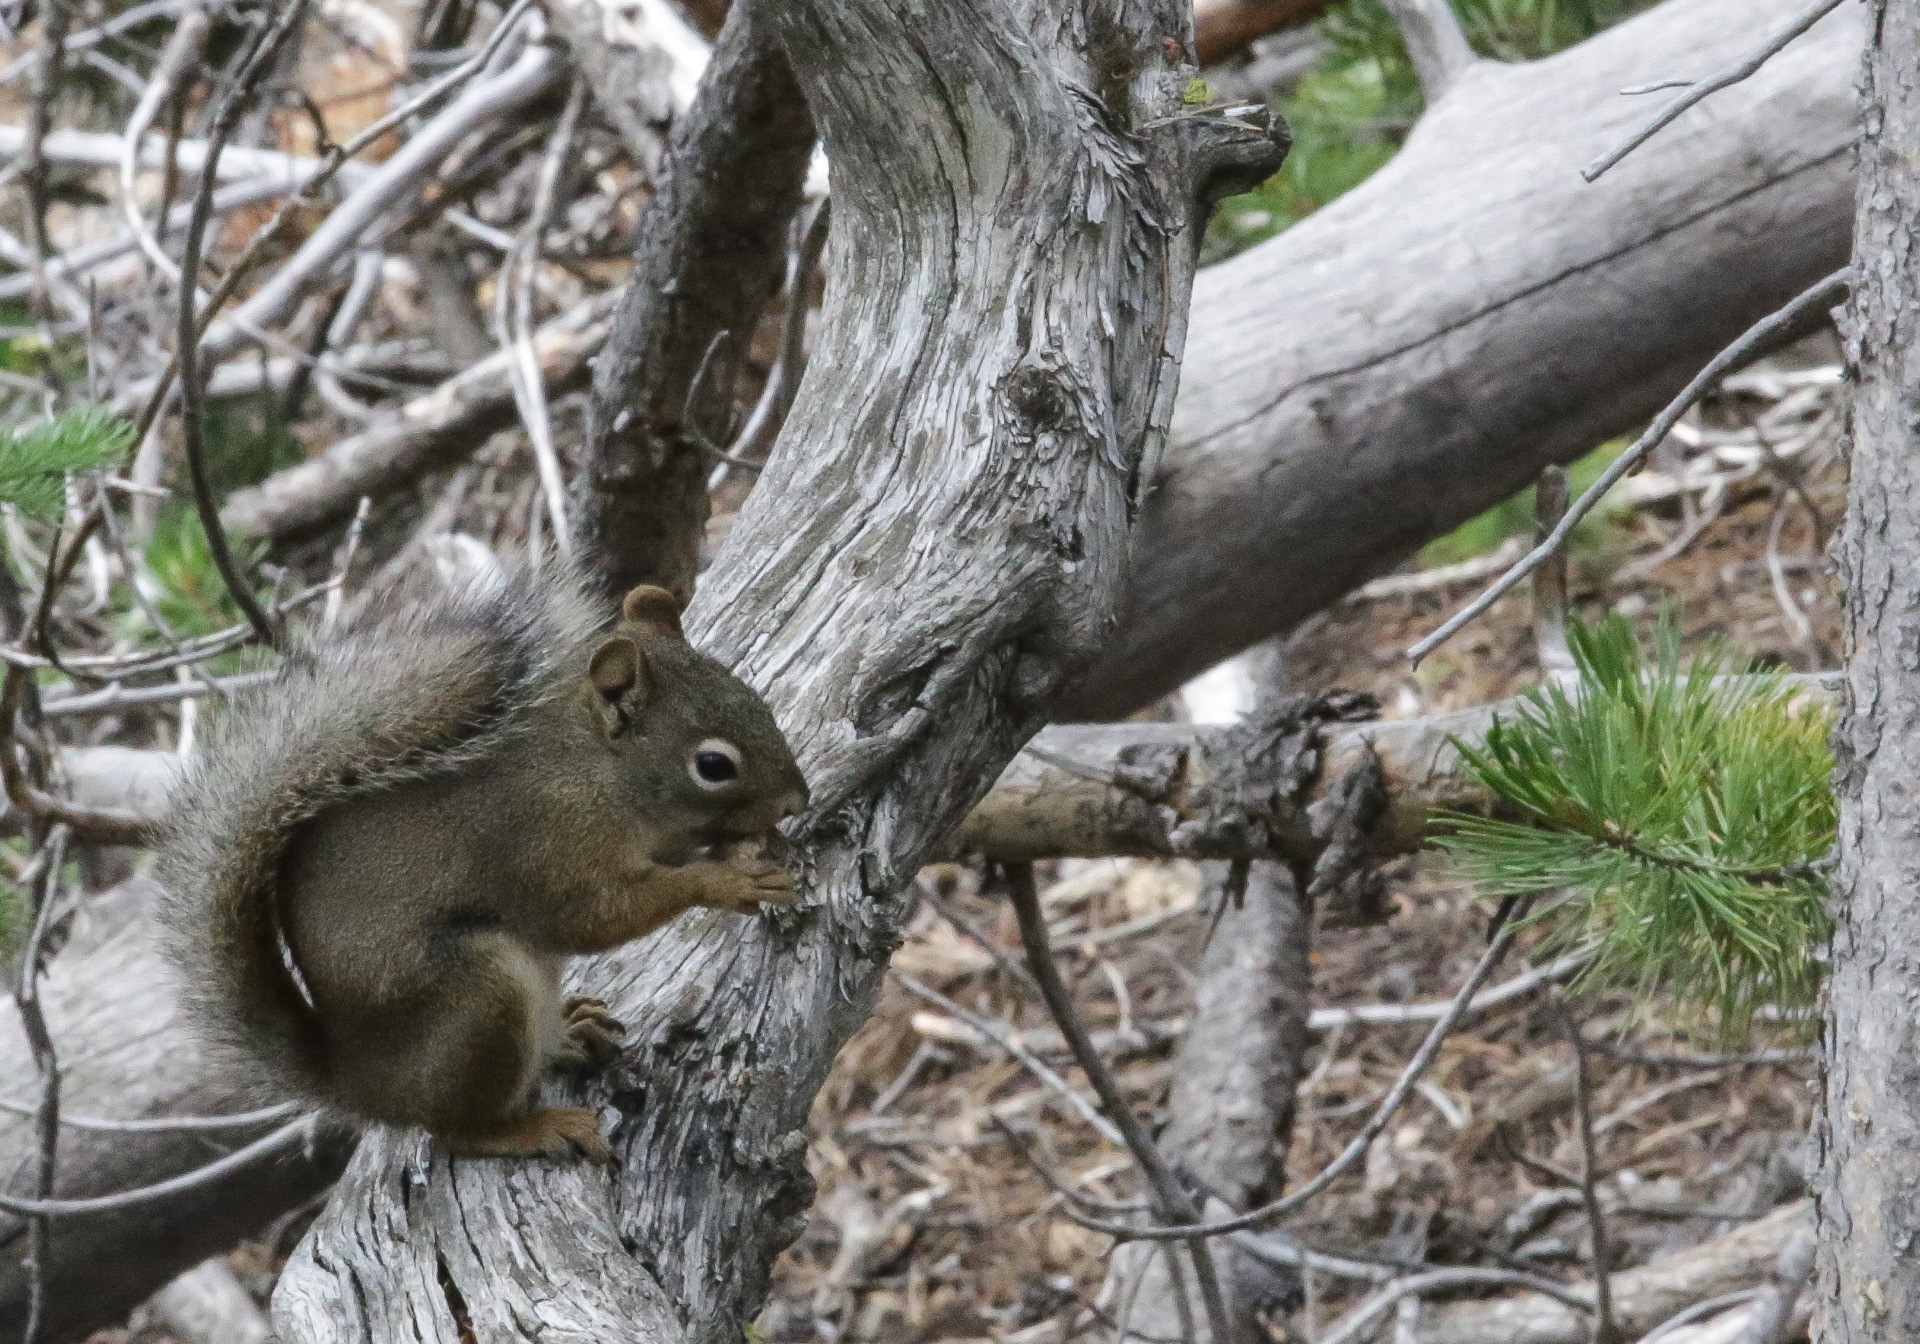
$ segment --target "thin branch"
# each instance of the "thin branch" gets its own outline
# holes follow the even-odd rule
[[[127,1119],[60,1114],[59,1123],[64,1127],[91,1132],[116,1133],[155,1133],[204,1132],[253,1127],[264,1123],[296,1117],[305,1109],[300,1102],[288,1102],[252,1111],[224,1116],[164,1116]],[[0,1111],[32,1116],[38,1113],[38,1107],[10,1099],[0,1098]]]
[[[61,1073],[56,1050],[40,1001],[38,984],[44,968],[43,948],[54,915],[67,839],[66,828],[56,825],[47,837],[42,853],[44,864],[32,929],[20,961],[14,999],[41,1078],[42,1096],[35,1113],[38,1149],[35,1180],[37,1197],[44,1200],[50,1195],[56,1178]],[[45,1215],[30,1218],[28,1232],[29,1301],[23,1344],[36,1344],[45,1312],[45,1269],[50,1231]],[[4,746],[10,756],[10,742]]]
[[[148,225],[137,195],[139,149],[146,132],[163,106],[173,100],[183,78],[199,60],[212,25],[203,3],[195,1],[179,20],[122,134],[122,150],[118,167],[122,211],[137,244],[161,274],[177,281],[180,273]],[[177,154],[169,154],[169,162],[177,162]]]
[[[113,1212],[170,1198],[182,1192],[216,1182],[262,1158],[285,1152],[308,1143],[318,1123],[318,1116],[309,1114],[214,1162],[157,1183],[107,1195],[75,1199],[25,1199],[0,1193],[0,1211],[19,1217],[71,1217]]]
[[[1582,176],[1589,182],[1593,182],[1689,109],[1714,93],[1743,81],[1755,73],[1770,59],[1838,6],[1842,0],[1815,0],[1814,4],[1764,41],[1744,59],[1709,79],[1690,86],[1622,144],[1582,170]]]
[[[1449,1005],[1446,1014],[1437,1021],[1365,1126],[1326,1167],[1290,1194],[1252,1211],[1219,1221],[1169,1227],[1146,1228],[1082,1219],[1083,1225],[1124,1240],[1180,1240],[1262,1228],[1294,1212],[1323,1191],[1362,1158],[1372,1142],[1381,1133],[1437,1055],[1441,1045],[1473,999],[1474,995],[1511,945],[1517,933],[1516,923],[1510,919],[1492,940]]]
[[[219,160],[225,145],[265,77],[277,63],[283,47],[305,17],[308,0],[291,0],[271,27],[260,36],[216,110],[208,136],[207,159],[184,240],[175,353],[181,386],[183,441],[197,509],[213,560],[231,596],[261,639],[278,649],[285,634],[263,609],[235,562],[220,516],[207,466],[204,433],[204,387],[200,367],[200,317],[195,308],[196,282],[210,218]]]
[[[1047,1005],[1075,1057],[1153,1187],[1162,1219],[1198,1222],[1199,1210],[1127,1101],[1110,1069],[1095,1047],[1062,980],[1053,958],[1030,862],[1006,866],[1007,883],[1031,969]],[[1230,1339],[1231,1319],[1212,1257],[1203,1237],[1190,1235],[1186,1247],[1195,1267],[1212,1341],[1221,1344]]]
[[[1669,1317],[1639,1339],[1638,1344],[1654,1344],[1676,1329],[1729,1308],[1753,1301],[1764,1289],[1742,1289],[1712,1297],[1691,1305]]]
[[[1555,1281],[1519,1271],[1479,1268],[1443,1268],[1396,1280],[1367,1299],[1320,1338],[1319,1344],[1347,1344],[1361,1337],[1373,1321],[1408,1296],[1453,1288],[1478,1286],[1523,1287],[1553,1298],[1574,1309],[1591,1312],[1594,1304]]]
[[[15,727],[25,683],[32,678],[31,670],[14,664],[8,667],[0,691],[0,774],[9,801],[24,814],[45,823],[70,827],[77,838],[93,843],[123,845],[144,845],[152,842],[155,820],[125,812],[81,807],[42,791],[27,778],[16,753]]]
[[[1573,1050],[1575,1115],[1583,1156],[1577,1184],[1593,1244],[1592,1257],[1595,1284],[1594,1303],[1595,1314],[1594,1344],[1614,1344],[1618,1337],[1612,1306],[1610,1240],[1596,1186],[1599,1164],[1593,1122],[1587,1052],[1583,1036],[1560,996],[1556,995],[1555,1005],[1562,1029]]]
[[[587,94],[585,79],[576,76],[557,128],[539,168],[529,217],[517,242],[504,261],[496,284],[495,321],[499,343],[509,357],[508,369],[514,398],[533,450],[555,544],[561,556],[570,559],[575,552],[566,510],[566,485],[552,437],[551,422],[540,366],[533,344],[533,298],[543,236],[557,203],[560,182]]]
[[[1714,357],[1656,417],[1645,432],[1580,496],[1548,536],[1507,573],[1435,631],[1412,646],[1406,655],[1414,665],[1486,610],[1563,546],[1576,525],[1598,504],[1607,492],[1669,434],[1682,415],[1728,372],[1746,362],[1782,332],[1794,329],[1810,314],[1841,299],[1852,284],[1852,269],[1846,266],[1819,281],[1776,312],[1764,318]]]
[[[1572,672],[1574,665],[1567,638],[1568,590],[1568,568],[1566,552],[1560,549],[1535,572],[1533,588],[1535,640],[1541,671],[1553,674]],[[1569,482],[1565,468],[1553,463],[1543,470],[1536,485],[1535,543],[1543,541],[1566,514],[1569,500]]]
[[[48,318],[50,301],[46,264],[51,249],[46,220],[49,203],[45,141],[51,128],[53,102],[56,95],[65,42],[71,18],[70,0],[44,0],[41,54],[34,73],[33,99],[30,106],[25,150],[28,228],[35,314],[41,320]]]

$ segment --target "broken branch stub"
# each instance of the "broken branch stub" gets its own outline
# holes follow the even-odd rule
[[[701,911],[639,945],[582,965],[580,978],[629,1025],[628,1049],[591,1095],[615,1112],[616,1172],[532,1164],[451,1163],[416,1139],[371,1136],[280,1281],[274,1318],[283,1337],[319,1341],[427,1338],[737,1341],[764,1294],[772,1257],[798,1234],[810,1191],[802,1124],[836,1051],[867,1015],[909,908],[897,892],[1046,716],[1053,697],[1102,643],[1113,619],[1127,534],[1165,437],[1181,352],[1206,176],[1246,154],[1251,119],[1184,105],[1191,19],[1183,0],[1088,0],[1066,7],[994,0],[908,8],[886,0],[794,0],[767,7],[834,161],[834,234],[820,340],[792,413],[761,479],[687,616],[688,634],[768,696],[809,777],[815,804],[799,843],[804,908],[753,920]]]

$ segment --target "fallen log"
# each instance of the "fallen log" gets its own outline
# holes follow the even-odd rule
[[[1591,186],[1578,170],[1639,126],[1649,109],[1619,90],[1657,78],[1695,77],[1733,63],[1763,30],[1803,8],[1802,0],[1671,0],[1562,54],[1525,65],[1476,62],[1426,114],[1395,159],[1361,186],[1269,242],[1201,274],[1173,433],[1134,541],[1127,608],[1115,641],[1056,719],[1116,719],[1234,652],[1284,630],[1561,463],[1645,422],[1724,344],[1846,259],[1850,250],[1855,73],[1864,33],[1856,6],[1842,6],[1747,80],[1695,108]]]
[[[285,1117],[231,1129],[117,1130],[89,1122],[148,1121],[167,1116],[220,1116],[246,1112],[259,1105],[244,1079],[214,1069],[186,1026],[144,912],[151,903],[150,884],[138,878],[90,899],[78,915],[76,938],[54,958],[41,992],[62,1065],[62,1115],[55,1196],[65,1199],[118,1193],[190,1171],[260,1138]],[[158,1201],[108,1213],[58,1218],[52,1224],[43,1340],[75,1340],[119,1319],[179,1272],[240,1240],[329,1186],[346,1161],[346,1146],[335,1137],[309,1151],[272,1158]],[[15,1174],[38,1153],[32,1109],[37,1104],[36,1069],[11,996],[0,1000],[0,1174],[7,1189],[21,1188]],[[25,1321],[29,1277],[21,1262],[27,1233],[23,1221],[0,1212],[0,1336],[18,1338]]]
[[[1610,1277],[1614,1318],[1626,1338],[1637,1338],[1685,1308],[1729,1292],[1757,1287],[1768,1279],[1782,1250],[1811,1217],[1811,1202],[1800,1199],[1722,1237]],[[1589,1338],[1589,1316],[1541,1293],[1523,1293],[1508,1297],[1429,1305],[1422,1313],[1411,1337],[1424,1344],[1577,1344]],[[1594,1288],[1591,1284],[1574,1286],[1574,1293],[1591,1298]]]

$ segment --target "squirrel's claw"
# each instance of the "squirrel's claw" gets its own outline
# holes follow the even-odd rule
[[[553,1058],[554,1067],[566,1072],[585,1073],[596,1072],[618,1058],[620,1045],[616,1038],[625,1034],[625,1026],[613,1017],[604,1001],[575,995],[567,1000],[568,1023],[565,1043]]]

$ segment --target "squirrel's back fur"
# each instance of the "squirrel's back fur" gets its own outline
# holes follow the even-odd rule
[[[579,578],[550,563],[542,576],[521,568],[488,587],[477,586],[425,603],[377,607],[332,638],[292,648],[280,676],[215,713],[189,769],[175,788],[159,852],[164,942],[190,1009],[208,1043],[274,1095],[324,1099],[318,1023],[284,949],[278,889],[281,866],[297,829],[342,801],[456,771],[499,750],[529,720],[529,710],[558,694],[577,676],[601,621]]]

